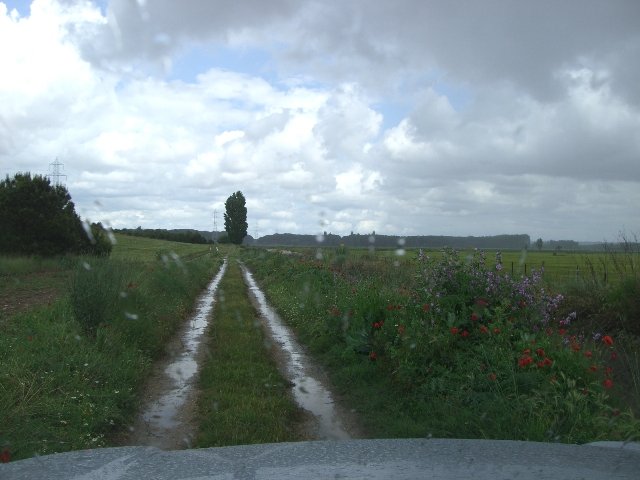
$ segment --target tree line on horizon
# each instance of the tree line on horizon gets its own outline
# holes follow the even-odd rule
[[[324,235],[309,235],[288,233],[267,235],[254,240],[253,244],[260,246],[339,246],[343,245],[349,247],[404,248],[438,248],[447,247],[463,249],[475,248],[488,249],[521,249],[530,247],[530,236],[526,234],[506,234],[490,236],[469,237],[424,235],[416,236],[406,236],[388,235],[351,233],[348,237],[324,232]]]

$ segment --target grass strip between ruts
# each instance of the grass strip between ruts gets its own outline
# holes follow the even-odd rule
[[[304,414],[295,403],[289,391],[288,383],[279,372],[269,350],[269,345],[257,313],[250,300],[237,262],[231,257],[227,270],[219,288],[208,339],[208,356],[200,374],[199,422],[200,428],[196,445],[204,447],[303,440],[303,435],[300,427]]]

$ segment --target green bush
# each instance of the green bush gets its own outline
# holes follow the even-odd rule
[[[37,175],[32,177],[30,173],[18,173],[13,177],[0,181],[0,253],[35,255],[43,255],[47,256],[90,251],[92,247],[88,237],[85,233],[80,219],[76,212],[70,195],[64,186],[51,184],[47,178]]]

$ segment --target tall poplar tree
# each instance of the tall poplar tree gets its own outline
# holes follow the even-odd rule
[[[228,198],[225,203],[225,212],[224,217],[225,225],[225,229],[228,235],[230,242],[236,244],[241,244],[244,238],[246,237],[248,228],[247,219],[247,211],[245,198],[241,191],[237,191]]]

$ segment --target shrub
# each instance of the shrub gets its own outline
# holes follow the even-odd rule
[[[70,287],[70,300],[74,315],[85,333],[89,336],[94,337],[97,329],[101,324],[106,323],[123,309],[121,292],[127,292],[127,278],[131,268],[123,262],[113,260],[95,259],[85,259],[77,268]]]

